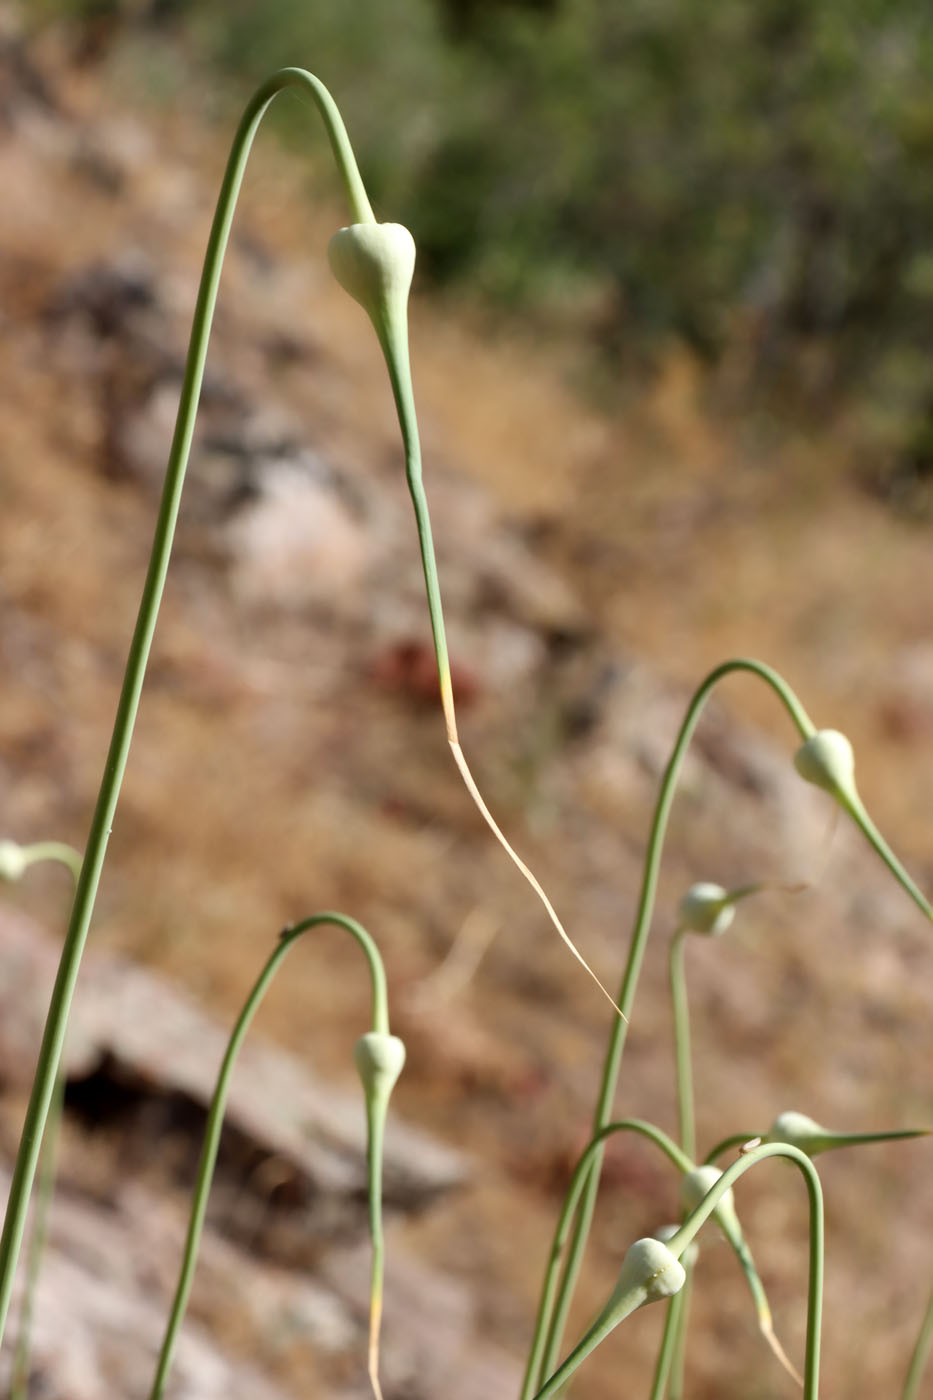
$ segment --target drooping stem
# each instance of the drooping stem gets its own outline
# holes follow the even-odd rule
[[[674,932],[670,946],[669,973],[673,1019],[680,1144],[689,1158],[696,1159],[696,1140],[688,997],[684,961],[684,946],[688,931],[682,928]]]
[[[753,1133],[740,1133],[733,1134],[717,1143],[709,1152],[705,1159],[705,1164],[712,1164],[727,1151],[742,1147],[746,1143],[752,1141],[757,1135]]]
[[[918,1400],[920,1385],[933,1342],[933,1291],[930,1297],[920,1328],[917,1340],[910,1361],[900,1400]]]
[[[559,1269],[574,1213],[587,1180],[590,1167],[595,1155],[601,1150],[607,1138],[619,1132],[633,1132],[645,1137],[656,1144],[682,1173],[690,1172],[694,1164],[670,1138],[654,1125],[643,1120],[627,1119],[604,1125],[583,1151],[570,1180],[554,1235],[548,1261],[532,1346],[523,1381],[521,1400],[530,1400],[556,1362],[546,1359],[545,1346],[556,1293]]]
[[[812,723],[790,686],[770,667],[753,659],[738,658],[720,664],[707,676],[692,696],[661,783],[648,843],[636,916],[617,1004],[624,1019],[616,1018],[611,1027],[593,1125],[594,1137],[611,1117],[626,1039],[627,1019],[631,1012],[653,914],[665,836],[684,758],[705,704],[719,682],[734,672],[748,672],[758,677],[772,688],[804,741],[815,731]],[[601,1153],[595,1153],[580,1204],[552,1323],[552,1337],[547,1354],[558,1354],[591,1223],[602,1160]]]
[[[811,1160],[797,1148],[781,1143],[766,1143],[751,1150],[728,1167],[716,1181],[703,1200],[668,1242],[668,1249],[675,1255],[681,1254],[717,1206],[725,1193],[747,1171],[768,1157],[783,1156],[795,1163],[804,1176],[809,1200],[809,1256],[807,1329],[804,1374],[804,1400],[817,1400],[818,1394],[823,1274],[823,1208],[822,1193],[818,1174]]]
[[[292,86],[312,99],[322,117],[355,221],[373,222],[373,216],[339,112],[326,88],[310,73],[290,67],[275,74],[259,87],[247,106],[236,133],[224,175],[210,234],[197,298],[178,411],[152,549],[137,621],[132,639],[113,732],[47,1020],[11,1186],[0,1245],[0,1341],[4,1331],[42,1136],[62,1051],[65,1029],[120,791],[169,562],[185,473],[190,450],[221,271],[240,186],[256,131],[269,104],[279,92]]]
[[[208,1114],[179,1276],[150,1393],[150,1400],[160,1400],[175,1351],[178,1335],[188,1304],[217,1156],[232,1074],[241,1048],[252,1021],[275,975],[291,947],[303,933],[323,925],[342,927],[357,940],[366,956],[372,980],[373,1030],[388,1031],[386,984],[382,961],[374,941],[360,923],[340,913],[325,910],[284,930],[244,1005],[235,1024],[223,1058]],[[378,1238],[381,1261],[381,1231]]]

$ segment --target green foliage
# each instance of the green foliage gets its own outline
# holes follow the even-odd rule
[[[802,406],[824,408],[836,392],[857,385],[866,405],[862,425],[870,441],[899,451],[901,473],[933,474],[933,399],[925,366],[933,344],[933,27],[923,0],[626,0],[499,0],[360,0],[349,6],[294,0],[193,0],[183,7],[152,0],[132,8],[153,20],[170,14],[209,59],[241,78],[256,79],[280,63],[310,64],[345,96],[364,175],[377,206],[414,228],[424,274],[439,284],[466,282],[481,295],[523,307],[580,305],[610,350],[645,362],[676,338],[713,363],[732,349],[743,355],[747,386],[792,391]],[[42,0],[85,17],[90,0]],[[129,10],[128,0],[93,0],[93,9]]]

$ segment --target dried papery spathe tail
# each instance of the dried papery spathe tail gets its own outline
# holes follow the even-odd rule
[[[796,752],[794,762],[797,771],[804,780],[830,794],[849,815],[904,889],[929,919],[933,920],[933,906],[909,875],[869,816],[857,789],[855,778],[855,763],[852,745],[844,734],[835,729],[822,729],[811,734]]]
[[[866,1145],[881,1142],[914,1138],[929,1135],[932,1129],[903,1129],[864,1133],[843,1133],[827,1130],[807,1115],[794,1111],[786,1111],[778,1115],[768,1132],[762,1136],[761,1141],[775,1143],[779,1142],[791,1144],[811,1158],[823,1152],[851,1146]]]
[[[802,1378],[792,1364],[774,1331],[770,1306],[750,1250],[745,1240],[735,1207],[733,1192],[730,1187],[721,1196],[713,1212],[714,1217],[735,1253],[746,1276],[755,1306],[759,1329],[779,1362],[798,1384],[803,1385]],[[703,1164],[684,1176],[681,1185],[681,1203],[686,1216],[695,1211],[724,1173],[711,1164]]]
[[[336,279],[363,308],[371,320],[384,355],[396,405],[405,454],[406,472],[418,533],[443,714],[450,751],[471,798],[493,835],[538,897],[559,936],[622,1019],[626,1017],[569,936],[540,882],[509,842],[490,811],[469,768],[459,740],[443,612],[428,505],[423,486],[421,448],[412,382],[408,338],[407,302],[417,253],[410,233],[402,225],[362,222],[339,230],[329,245],[329,260]]]
[[[648,1237],[635,1241],[626,1254],[614,1289],[605,1307],[593,1325],[567,1359],[539,1391],[536,1400],[545,1400],[557,1393],[587,1356],[627,1317],[645,1305],[672,1297],[683,1287],[686,1275],[682,1263],[659,1239]]]

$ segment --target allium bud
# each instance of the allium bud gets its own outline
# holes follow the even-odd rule
[[[680,901],[678,912],[681,925],[692,932],[715,936],[723,934],[732,923],[735,913],[734,901],[723,887],[713,883],[700,882],[692,885]]]
[[[800,776],[806,781],[837,797],[853,798],[855,793],[853,748],[847,737],[837,730],[825,729],[812,734],[798,750],[794,757],[794,764]]]

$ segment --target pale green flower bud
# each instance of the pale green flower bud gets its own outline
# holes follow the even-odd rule
[[[854,756],[851,744],[845,735],[836,730],[827,729],[816,732],[800,747],[794,757],[794,764],[800,776],[806,781],[837,797],[855,800]]]
[[[687,1245],[679,1257],[685,1269],[695,1267],[699,1254],[699,1246],[697,1241],[694,1237]],[[654,1233],[654,1238],[660,1241],[666,1245],[681,1228],[676,1224],[668,1224],[658,1228]]]
[[[24,848],[11,840],[1,840],[0,845],[0,879],[12,883],[19,881],[23,875],[29,863]]]
[[[367,1098],[386,1104],[404,1066],[406,1055],[405,1043],[399,1038],[388,1033],[371,1031],[359,1038],[354,1049],[354,1060]]]
[[[794,1111],[786,1111],[779,1114],[763,1139],[767,1142],[778,1142],[790,1144],[810,1156],[824,1150],[831,1145],[831,1139],[824,1128],[807,1115]]]
[[[654,1238],[648,1237],[635,1241],[626,1253],[607,1311],[623,1306],[626,1314],[648,1303],[670,1297],[681,1289],[686,1277],[683,1265],[662,1242]]]
[[[328,259],[336,280],[367,311],[379,335],[389,326],[406,316],[408,295],[413,275],[416,252],[413,237],[407,229],[396,223],[361,223],[342,228],[329,240]]]
[[[681,899],[678,909],[679,919],[682,926],[692,932],[715,936],[721,935],[730,927],[735,915],[734,901],[727,890],[714,883],[701,882],[693,885]]]
[[[689,1214],[699,1205],[722,1174],[720,1170],[711,1164],[705,1164],[695,1168],[683,1176],[681,1184],[680,1201],[685,1212]],[[714,1210],[713,1214],[730,1240],[741,1238],[741,1230],[735,1208],[732,1189],[728,1188]]]

